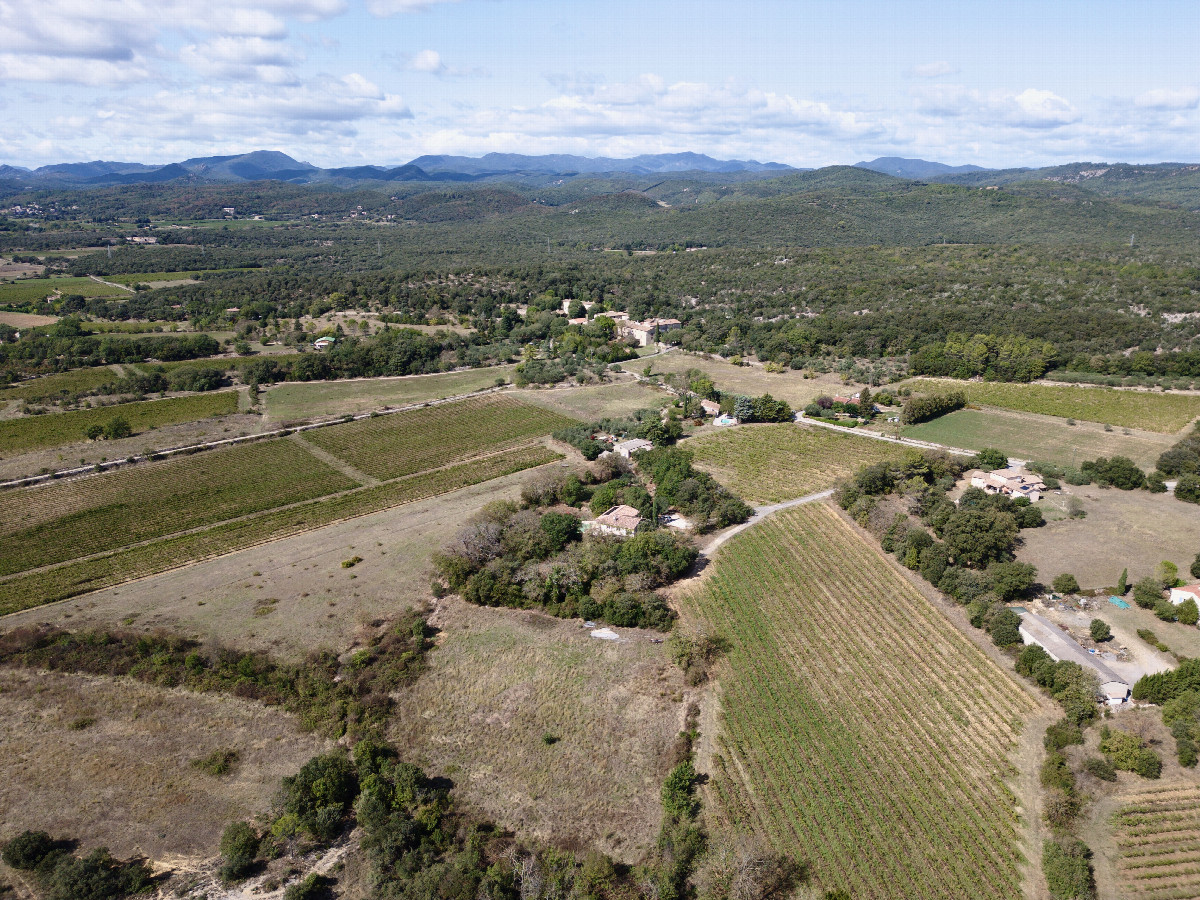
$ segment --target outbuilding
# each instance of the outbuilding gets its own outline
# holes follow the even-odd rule
[[[1189,599],[1193,599],[1200,606],[1200,583],[1195,583],[1184,586],[1171,589],[1169,598],[1171,603],[1178,605]]]
[[[653,443],[645,439],[636,438],[620,442],[614,445],[613,450],[619,455],[627,459],[631,458],[632,454],[642,451],[653,449]]]

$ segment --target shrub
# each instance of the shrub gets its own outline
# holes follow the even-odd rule
[[[1155,604],[1153,609],[1156,617],[1164,621],[1172,622],[1176,620],[1177,614],[1177,607],[1167,599],[1161,598]]]
[[[1195,503],[1200,503],[1200,475],[1189,474],[1180,476],[1177,482],[1174,495],[1178,499],[1186,502]]]
[[[0,856],[7,865],[19,870],[35,870],[49,854],[57,850],[57,845],[45,831],[27,831],[10,840],[4,847]]]
[[[989,632],[994,643],[998,646],[1009,646],[1022,643],[1022,639],[1019,632],[1020,615],[1012,609],[1003,608],[992,615],[989,627]]]
[[[332,888],[334,880],[314,872],[301,881],[291,885],[284,891],[284,900],[326,900],[333,897]]]
[[[66,853],[61,856],[45,879],[47,900],[108,900],[146,891],[151,886],[152,876],[147,866],[141,861],[122,862],[113,858],[105,848],[98,848],[81,859]]]
[[[1144,747],[1141,738],[1128,732],[1106,728],[1102,733],[1099,749],[1107,756],[1117,770],[1132,771],[1148,779],[1156,779],[1161,775],[1162,761],[1154,751]]]
[[[1043,849],[1043,870],[1052,900],[1094,900],[1096,893],[1093,870],[1090,861],[1092,853],[1080,840],[1070,838],[1062,841],[1046,840]]]
[[[1159,579],[1149,576],[1142,579],[1135,584],[1133,590],[1133,597],[1136,604],[1140,607],[1146,609],[1152,609],[1162,597],[1162,585]]]
[[[1176,607],[1177,620],[1181,623],[1187,625],[1196,625],[1200,619],[1200,609],[1194,599],[1188,598]]]
[[[1065,719],[1062,719],[1048,727],[1044,736],[1044,747],[1050,751],[1058,751],[1069,745],[1084,744],[1083,732],[1078,725]]]
[[[133,434],[133,429],[129,422],[124,418],[120,416],[116,416],[104,425],[104,436],[109,439],[117,439],[129,437]]]
[[[311,758],[296,775],[283,779],[284,813],[295,816],[299,824],[320,840],[332,840],[341,831],[342,819],[356,796],[358,787],[353,765],[342,753],[331,753]]]
[[[1072,594],[1077,593],[1080,589],[1079,583],[1073,574],[1065,573],[1055,577],[1052,582],[1052,587],[1054,591],[1063,594]]]
[[[252,871],[259,848],[259,837],[252,827],[244,822],[235,822],[227,826],[222,835],[220,846],[221,862],[219,871],[222,878],[227,881],[236,881],[246,878]]]
[[[901,423],[906,424],[915,424],[937,418],[948,413],[966,406],[967,400],[965,392],[958,391],[944,394],[921,397],[911,397],[905,401],[901,415]]]
[[[1089,757],[1084,761],[1083,768],[1087,773],[1101,780],[1111,782],[1116,782],[1116,770],[1111,761],[1103,757]]]
[[[1146,481],[1145,473],[1128,458],[1119,455],[1109,458],[1100,457],[1093,461],[1086,461],[1081,466],[1081,471],[1092,478],[1098,485],[1115,487],[1124,490],[1131,490],[1145,487]]]
[[[211,775],[219,777],[229,773],[238,760],[239,754],[236,749],[219,748],[205,757],[191,761],[192,767]],[[198,654],[194,654],[202,669],[203,663]]]
[[[1099,619],[1093,619],[1090,624],[1089,630],[1092,640],[1098,642],[1103,642],[1111,639],[1111,628],[1107,623]]]
[[[1007,466],[1008,462],[1007,454],[1003,451],[995,448],[985,448],[977,453],[970,463],[975,467],[989,471]]]

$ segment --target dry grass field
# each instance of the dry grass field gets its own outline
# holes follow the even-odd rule
[[[391,735],[402,746],[416,747],[428,769],[446,774],[456,782],[459,797],[505,827],[581,850],[594,846],[628,863],[639,861],[654,844],[660,819],[659,788],[670,767],[673,743],[683,727],[688,695],[681,675],[662,646],[649,644],[650,632],[621,628],[622,642],[595,640],[578,620],[557,620],[536,612],[478,608],[452,598],[440,602],[431,622],[442,631],[429,658],[430,668],[404,696]],[[542,739],[547,733],[560,739],[550,747]]]
[[[710,810],[725,827],[750,828],[779,850],[807,863],[821,890],[844,889],[854,898],[1019,898],[1023,879],[1016,799],[1004,780],[1016,772],[1007,757],[1036,703],[1019,683],[974,645],[827,504],[811,504],[778,514],[723,545],[703,581],[680,601],[693,617],[731,642],[720,680],[721,730],[711,772]]]
[[[1023,545],[1016,553],[1020,561],[1033,564],[1045,580],[1063,572],[1074,574],[1085,589],[1115,585],[1123,568],[1129,567],[1129,585],[1153,573],[1161,560],[1173,561],[1184,576],[1200,548],[1200,517],[1195,506],[1176,500],[1170,495],[1102,488],[1091,485],[1063,487],[1082,501],[1086,518],[1071,520],[1060,515],[1043,527],[1021,531]],[[1039,503],[1049,519],[1056,505],[1065,506],[1068,496],[1050,494]]]
[[[694,453],[696,464],[748,501],[770,503],[796,498],[834,485],[864,465],[899,457],[910,450],[873,439],[835,432],[828,429],[790,424],[742,426],[711,431],[684,442],[681,446]]]
[[[274,421],[294,421],[338,415],[353,414],[464,394],[493,386],[498,378],[511,379],[513,366],[497,367],[442,374],[300,383],[280,383],[269,388],[265,394],[266,415]]]
[[[1123,455],[1130,458],[1142,469],[1153,470],[1159,455],[1172,446],[1176,439],[1173,435],[1117,428],[1106,432],[1102,424],[1082,421],[1072,427],[1062,418],[999,409],[973,410],[966,409],[954,412],[929,422],[903,428],[900,432],[903,436],[971,450],[997,447],[1013,458],[1050,462],[1078,467],[1083,461],[1103,456]]]
[[[30,328],[49,325],[58,321],[58,317],[36,314],[0,311],[0,325],[6,325],[20,329]]]
[[[806,379],[801,372],[790,369],[778,374],[769,374],[760,366],[747,366],[737,367],[719,360],[707,360],[699,356],[679,351],[674,351],[645,361],[630,361],[621,365],[628,371],[641,373],[646,363],[653,364],[654,373],[681,373],[694,368],[709,374],[719,390],[756,397],[768,392],[777,399],[787,400],[795,409],[800,409],[819,396],[839,394],[846,389],[840,376],[826,375]]]
[[[106,845],[116,856],[144,855],[157,860],[215,856],[222,830],[231,820],[266,812],[282,777],[293,774],[308,758],[326,748],[325,740],[297,731],[296,720],[282,711],[234,698],[193,694],[148,686],[134,681],[0,668],[0,834],[1,842],[26,829],[45,830],[57,837],[77,838],[85,849]],[[191,762],[223,748],[237,750],[239,760],[225,776],[212,776],[193,767]]]

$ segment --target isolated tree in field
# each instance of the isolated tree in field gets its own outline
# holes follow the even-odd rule
[[[86,428],[85,433],[86,438],[93,441],[101,439],[105,434],[105,430],[104,426],[98,423],[94,423]]]
[[[1099,619],[1092,619],[1089,630],[1092,640],[1098,642],[1103,642],[1111,639],[1111,628],[1107,623]]]
[[[1057,576],[1053,579],[1052,588],[1057,592],[1063,594],[1072,594],[1076,593],[1080,590],[1080,586],[1076,578],[1073,574],[1065,573]]]
[[[226,827],[222,835],[220,846],[221,859],[220,874],[227,881],[235,881],[243,879],[251,873],[259,848],[259,838],[253,828],[245,822],[235,822]]]
[[[1152,609],[1162,597],[1162,584],[1160,579],[1151,576],[1142,579],[1135,584],[1133,590],[1133,596],[1136,604],[1140,607],[1146,609]]]
[[[1178,576],[1178,567],[1173,563],[1169,561],[1162,561],[1159,565],[1156,573],[1165,591],[1178,585],[1179,581]]]
[[[107,439],[117,439],[129,437],[133,434],[133,430],[129,422],[121,416],[117,416],[110,420],[104,427],[104,434]]]
[[[1119,596],[1123,596],[1128,590],[1128,570],[1126,567],[1122,572],[1118,581],[1116,592]],[[1198,554],[1197,560],[1200,561],[1200,554]]]
[[[1198,553],[1190,566],[1190,574],[1196,578],[1200,578],[1200,553]]]

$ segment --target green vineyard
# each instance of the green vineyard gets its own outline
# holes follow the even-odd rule
[[[779,514],[728,542],[715,557],[712,575],[683,603],[712,631],[729,640],[728,665],[721,679],[722,726],[711,774],[712,796],[718,817],[735,827],[750,827],[780,850],[809,865],[822,890],[844,889],[857,900],[904,897],[953,900],[1021,897],[1023,862],[1018,843],[1015,799],[1003,781],[1013,771],[1005,756],[1035,704],[1021,687],[959,632],[828,505],[812,504]]]
[[[898,457],[909,451],[878,440],[834,432],[826,429],[785,424],[744,426],[707,435],[686,442],[686,448],[694,452],[697,465],[708,471],[734,492],[749,500],[770,503],[796,498],[832,486],[863,466]]]
[[[364,419],[352,423],[306,432],[305,439],[349,463],[357,469],[381,480],[394,478],[461,461],[483,453],[523,443],[574,423],[571,419],[501,394]]]
[[[236,412],[238,403],[238,391],[220,391],[211,393],[158,400],[139,401],[109,406],[33,416],[0,422],[0,453],[15,454],[43,448],[87,441],[85,431],[91,425],[104,425],[117,417],[125,418],[135,434],[153,428],[195,421]]]
[[[96,390],[103,385],[116,381],[119,376],[111,366],[97,366],[48,375],[31,379],[0,389],[0,401],[13,400],[24,400],[36,403],[58,399],[62,397]]]
[[[8,501],[0,512],[0,538],[6,549],[0,560],[0,577],[93,554],[228,519],[357,487],[358,483],[324,463],[292,441],[278,439],[120,469],[92,477],[22,489],[6,495]]]
[[[1200,897],[1200,787],[1193,784],[1173,784],[1152,788],[1130,795],[1114,819],[1119,857],[1117,868],[1123,884],[1122,896],[1144,898],[1148,900],[1182,900]]]

